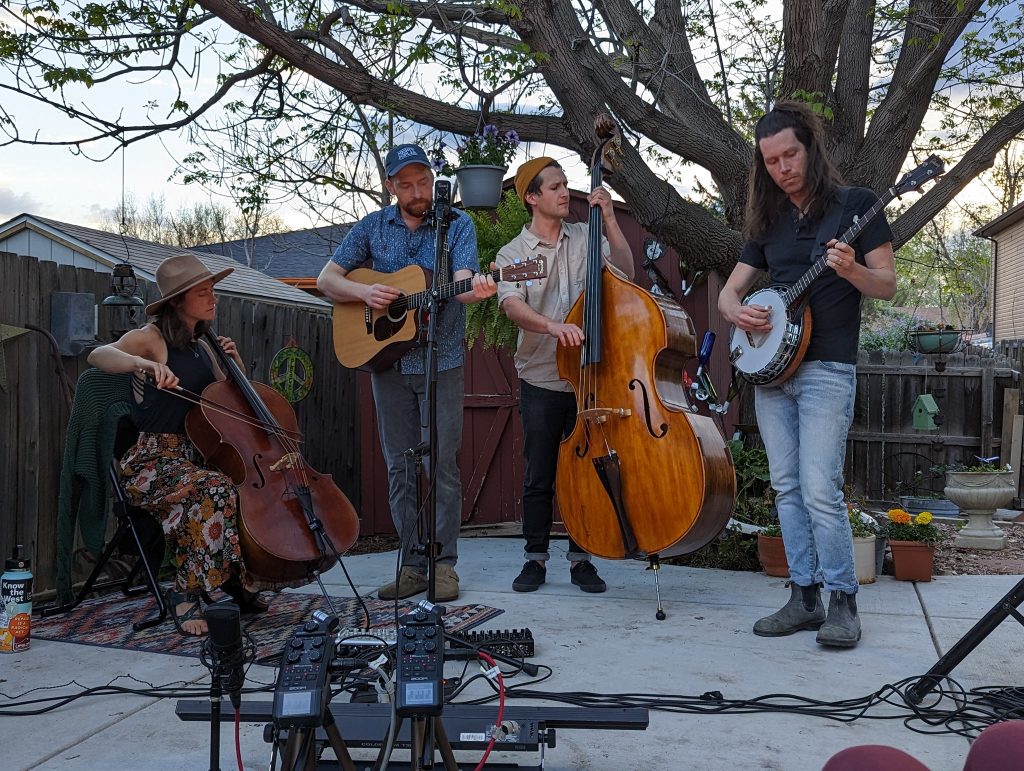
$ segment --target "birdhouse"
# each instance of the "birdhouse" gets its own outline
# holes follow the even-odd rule
[[[939,414],[939,409],[934,397],[930,394],[922,394],[917,397],[912,410],[913,416],[913,427],[918,430],[937,430],[938,426],[935,421],[935,417]]]

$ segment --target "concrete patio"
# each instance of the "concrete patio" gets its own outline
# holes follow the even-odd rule
[[[547,692],[583,691],[697,696],[717,689],[728,699],[749,699],[776,693],[832,701],[864,697],[885,685],[924,672],[1020,579],[1015,576],[957,576],[914,585],[884,577],[860,590],[859,601],[865,636],[856,650],[820,649],[810,631],[772,640],[753,636],[750,625],[789,597],[783,581],[759,574],[665,566],[660,575],[667,620],[656,622],[653,577],[639,564],[597,561],[609,588],[605,595],[585,595],[569,583],[568,564],[557,559],[550,564],[547,584],[534,594],[514,594],[509,585],[522,563],[519,539],[464,538],[461,543],[462,602],[484,603],[506,611],[482,628],[531,628],[537,644],[534,662],[552,667],[553,677],[535,688]],[[827,758],[844,747],[866,743],[890,744],[907,750],[934,771],[960,771],[969,742],[952,734],[926,736],[907,729],[901,719],[842,722],[795,714],[677,714],[651,710],[648,731],[559,730],[557,746],[546,753],[546,769],[653,769],[818,771]],[[178,721],[174,699],[156,699],[128,694],[84,698],[40,716],[12,717],[1,713],[3,769],[145,770],[209,768],[209,728],[207,723]],[[173,682],[208,685],[207,671],[194,659],[36,640],[27,653],[0,657],[0,691],[9,697],[40,686],[52,689],[25,698],[78,692],[81,686],[99,686],[122,674],[157,686]],[[1023,685],[1024,629],[1010,618],[952,672],[963,687]],[[394,573],[394,552],[346,558],[345,563],[360,592],[367,594]],[[261,724],[242,724],[241,745],[245,770],[268,769],[271,755]],[[223,725],[220,768],[236,769],[231,724]],[[535,766],[537,753],[492,754],[493,761]],[[339,568],[325,578],[331,594],[351,596]],[[274,669],[251,667],[247,684],[272,684]],[[879,706],[871,714],[906,716],[909,712]],[[458,759],[476,764],[480,752],[465,752]],[[447,674],[461,673],[463,662],[451,662]],[[246,700],[269,701],[270,693],[246,696]],[[372,757],[372,750],[359,750],[356,759]],[[484,695],[482,686],[462,698]],[[145,687],[122,679],[124,687]]]

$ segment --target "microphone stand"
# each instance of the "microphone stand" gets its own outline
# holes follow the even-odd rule
[[[437,451],[437,366],[438,330],[442,286],[451,281],[447,237],[449,225],[454,218],[451,209],[451,183],[445,180],[436,180],[431,217],[435,229],[434,250],[435,258],[431,285],[426,306],[427,316],[424,375],[425,381],[424,397],[427,407],[427,438],[425,454],[430,458],[425,513],[427,520],[425,549],[427,564],[427,598],[430,603],[436,603],[436,559],[441,546],[437,543],[437,491],[436,484],[440,455]],[[417,732],[422,736],[422,746],[413,740],[409,768],[432,767],[436,740],[440,739],[444,763],[447,768],[454,762],[442,725],[433,717],[417,717],[413,718],[414,724],[422,727]],[[417,750],[421,751],[417,759]]]

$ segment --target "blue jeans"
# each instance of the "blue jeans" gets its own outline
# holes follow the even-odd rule
[[[779,386],[755,388],[755,400],[758,426],[768,455],[772,486],[776,492],[776,502],[792,581],[802,587],[821,582],[827,591],[857,592],[858,586],[854,567],[852,538],[842,487],[847,434],[852,421],[856,382],[855,365],[841,362],[809,361],[802,364],[794,375]]]
[[[417,507],[417,478],[414,458],[408,451],[427,439],[427,406],[424,398],[425,378],[422,374],[403,375],[394,369],[373,373],[371,379],[382,449],[388,469],[390,511],[402,545],[402,564],[424,572],[427,560],[423,547],[428,534],[425,519],[420,525]],[[439,546],[437,562],[453,565],[457,562],[457,543],[461,522],[462,500],[461,481],[456,457],[462,440],[464,390],[463,367],[438,372],[437,397],[437,448],[431,448],[431,457],[424,457],[424,467],[429,472],[432,457],[437,459],[436,533]]]

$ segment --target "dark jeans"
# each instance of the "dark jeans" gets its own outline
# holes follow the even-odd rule
[[[520,409],[524,439],[525,479],[523,501],[523,529],[526,559],[546,561],[550,556],[548,551],[553,515],[554,489],[560,441],[571,433],[575,424],[577,409],[575,393],[554,391],[534,386],[520,380]],[[570,537],[567,558],[572,561],[586,561],[590,558]]]

